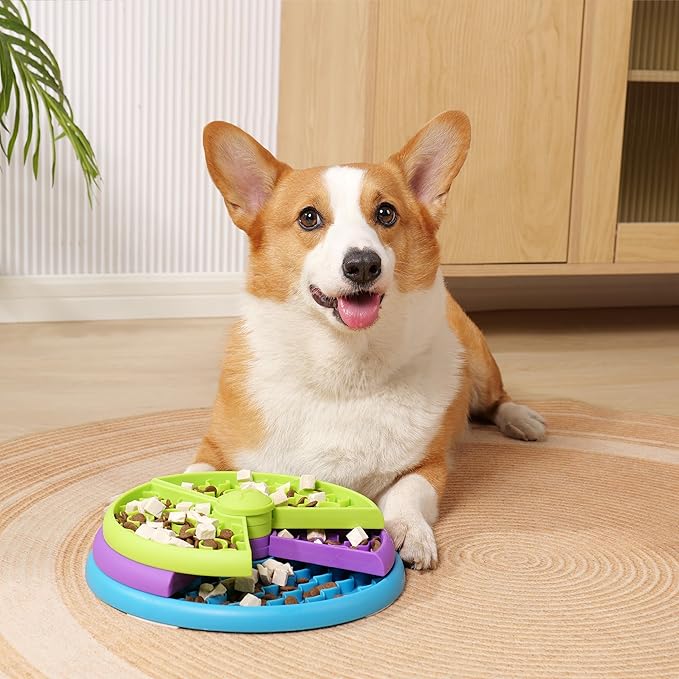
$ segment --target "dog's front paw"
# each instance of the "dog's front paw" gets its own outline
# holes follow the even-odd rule
[[[546,435],[546,430],[545,421],[540,414],[525,406],[511,402],[500,404],[494,419],[495,423],[503,434],[509,437],[526,441],[539,441],[544,439]]]
[[[437,568],[437,547],[432,528],[423,518],[408,520],[403,517],[385,522],[385,527],[393,539],[396,548],[400,550],[400,557],[415,570],[423,570]]]

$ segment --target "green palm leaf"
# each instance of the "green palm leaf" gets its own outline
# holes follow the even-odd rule
[[[49,47],[31,28],[30,16],[24,0],[0,0],[0,151],[10,163],[19,137],[21,116],[26,114],[26,128],[23,143],[23,163],[31,156],[33,174],[37,179],[39,167],[39,153],[42,136],[41,129],[41,115],[47,119],[52,156],[51,175],[53,184],[56,171],[56,142],[63,137],[68,139],[82,170],[91,204],[93,188],[98,187],[100,175],[92,147],[84,134],[75,122],[71,105],[65,93],[58,62]]]

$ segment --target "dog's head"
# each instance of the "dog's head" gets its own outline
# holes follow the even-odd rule
[[[436,279],[440,257],[436,234],[452,181],[464,163],[470,141],[470,125],[465,113],[445,112],[433,119],[400,150],[381,164],[362,164],[295,170],[277,159],[241,129],[224,122],[212,122],[204,129],[204,145],[209,173],[223,197],[234,223],[248,235],[250,242],[248,291],[256,296],[297,304],[323,316],[340,331],[368,328],[378,321],[382,299],[394,292],[404,293],[430,288]]]

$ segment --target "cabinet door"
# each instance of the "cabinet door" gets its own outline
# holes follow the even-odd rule
[[[446,109],[461,109],[470,116],[472,127],[472,144],[465,166],[454,183],[440,235],[443,263],[565,262],[567,253],[583,0],[380,0],[379,9],[374,102],[373,159],[378,160],[390,154],[431,117]]]

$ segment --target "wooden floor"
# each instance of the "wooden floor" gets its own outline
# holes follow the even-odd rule
[[[163,410],[210,405],[214,395],[227,319],[199,319],[189,320],[135,321],[0,325],[0,439],[90,421]],[[572,398],[610,407],[679,415],[679,310],[659,308],[573,311],[492,312],[473,315],[486,334],[504,375],[506,385],[516,399]]]

